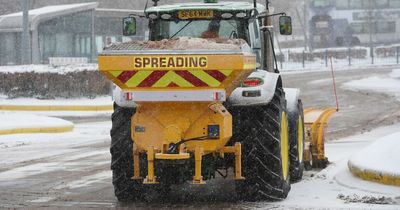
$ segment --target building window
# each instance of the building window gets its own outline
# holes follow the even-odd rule
[[[380,21],[378,22],[371,22],[373,23],[365,22],[361,22],[351,23],[351,29],[352,27],[354,33],[357,34],[367,34],[371,33],[376,34],[395,33],[396,31],[396,23],[393,21]]]
[[[97,17],[95,20],[95,26],[96,24],[95,31],[96,35],[103,35],[107,36],[114,35],[122,35],[122,18],[118,17]]]
[[[21,33],[4,33],[0,34],[0,65],[12,65],[19,64],[21,60],[21,47],[20,43],[21,39]]]
[[[95,40],[96,46],[96,51],[97,53],[101,53],[103,51],[104,45],[103,37],[101,36],[96,36]]]
[[[49,57],[88,57],[90,60],[91,54],[91,11],[85,11],[56,18],[40,23],[38,27],[40,42],[41,49],[40,49],[42,57],[41,60],[45,62],[47,61]]]

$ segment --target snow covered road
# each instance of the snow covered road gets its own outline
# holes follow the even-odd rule
[[[77,125],[74,132],[69,134],[41,134],[0,136],[0,158],[1,162],[0,173],[0,208],[29,206],[40,207],[99,207],[108,208],[120,206],[114,197],[109,166],[110,156],[108,150],[109,143],[108,134],[110,122],[101,122],[97,123],[86,123]],[[204,187],[182,186],[171,193],[170,204],[156,204],[163,207],[184,208],[189,204],[193,208],[201,207],[206,208],[262,208],[318,209],[323,208],[334,209],[339,208],[362,209],[370,208],[377,209],[398,209],[400,205],[400,188],[367,182],[353,177],[347,168],[347,161],[349,157],[360,149],[370,144],[380,136],[400,129],[400,123],[359,135],[346,138],[326,144],[327,155],[332,163],[324,170],[307,172],[303,181],[292,185],[292,190],[287,199],[281,202],[241,203],[236,201],[232,194],[233,182],[220,178],[213,181]],[[145,207],[146,203],[137,203],[135,204],[125,204],[131,207]],[[182,197],[182,193],[187,195]]]
[[[337,140],[328,142],[326,146],[327,156],[332,163],[324,170],[306,172],[304,180],[294,184],[288,198],[280,202],[268,202],[246,203],[235,201],[233,181],[220,178],[210,181],[204,186],[194,186],[190,185],[176,186],[164,200],[151,203],[118,203],[114,197],[111,179],[109,146],[110,142],[109,133],[111,122],[77,122],[73,132],[61,134],[25,134],[0,136],[0,208],[70,208],[74,209],[99,208],[113,208],[124,207],[138,209],[265,209],[271,208],[278,209],[400,209],[400,187],[396,187],[367,182],[352,176],[347,167],[347,161],[352,155],[381,137],[399,131],[400,124],[394,122],[398,119],[394,110],[399,110],[399,102],[389,95],[370,92],[366,96],[365,92],[339,89],[343,111],[335,116],[329,128],[328,138]],[[326,83],[327,74],[319,72],[302,75],[285,75],[290,86],[304,86],[303,93],[305,107],[316,106],[325,107],[331,105],[332,100],[330,83]],[[350,71],[338,74],[338,83],[340,84],[373,76],[391,73],[391,69],[387,70]],[[382,117],[377,121],[370,120],[378,115]],[[369,107],[375,107],[374,111]]]

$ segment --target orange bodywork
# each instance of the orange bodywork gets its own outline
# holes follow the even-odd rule
[[[144,184],[158,184],[154,171],[154,160],[158,159],[169,160],[187,159],[194,155],[195,161],[195,172],[193,180],[193,184],[203,184],[201,173],[201,160],[203,155],[209,154],[222,155],[226,153],[235,153],[235,179],[242,179],[241,174],[241,146],[239,142],[233,147],[225,146],[232,136],[232,117],[220,101],[180,101],[170,102],[162,101],[135,101],[137,105],[136,112],[132,118],[131,131],[132,139],[135,143],[132,156],[137,160],[140,153],[146,153],[148,161],[148,175],[144,180]],[[234,91],[249,74],[256,69],[256,58],[254,54],[245,53],[239,54],[201,54],[179,55],[171,54],[159,55],[155,54],[149,55],[99,55],[99,69],[106,77],[117,85],[124,91],[143,91],[151,93],[153,91],[190,91],[195,95],[197,90],[225,90],[227,97]],[[132,179],[142,179],[139,175],[139,162],[135,161]],[[171,152],[170,145],[179,145],[178,152]]]
[[[206,154],[223,148],[232,136],[232,115],[219,103],[212,104],[208,103],[175,103],[150,103],[142,104],[137,108],[137,112],[132,119],[133,128],[132,137],[135,141],[139,150],[144,150],[150,145],[161,152],[163,145],[167,145],[171,143],[176,143],[184,139],[189,139],[207,136],[207,125],[219,125],[220,131],[219,139],[206,139],[199,141],[191,141],[184,144],[188,151],[194,151],[196,146],[201,146]],[[145,127],[145,131],[141,130],[135,126]]]
[[[228,54],[226,55],[153,55],[140,56],[126,55],[109,55],[99,56],[99,69],[107,78],[117,85],[123,90],[166,90],[188,90],[218,88],[225,89],[228,95],[239,85],[241,81],[249,75],[256,67],[256,57],[252,54]],[[146,61],[150,62],[148,65]]]
[[[101,72],[123,90],[160,91],[193,90],[194,95],[196,90],[213,89],[224,89],[228,95],[256,68],[256,57],[252,54],[245,53],[241,54],[219,54],[213,55],[209,54],[171,55],[105,55],[99,56],[99,68]],[[220,135],[218,139],[212,139],[197,141],[191,141],[185,144],[187,150],[194,151],[196,146],[201,146],[206,154],[220,149],[228,142],[232,135],[232,116],[223,106],[221,102],[161,102],[139,102],[136,113],[132,119],[132,138],[136,143],[139,151],[145,151],[150,145],[157,151],[163,151],[163,146],[186,139],[202,137],[207,136],[207,125],[219,125]]]

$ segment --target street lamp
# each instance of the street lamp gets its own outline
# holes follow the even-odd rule
[[[23,29],[21,37],[21,56],[22,64],[30,64],[31,60],[31,50],[30,41],[29,22],[29,0],[22,0],[23,18]]]

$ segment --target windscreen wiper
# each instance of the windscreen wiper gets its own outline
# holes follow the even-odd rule
[[[170,39],[173,38],[178,34],[184,29],[192,22],[194,21],[192,20],[191,20],[186,24],[173,35],[170,37]]]

